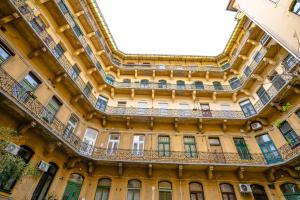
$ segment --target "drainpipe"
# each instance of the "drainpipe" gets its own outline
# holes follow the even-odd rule
[[[155,200],[155,186],[152,186],[152,200]]]

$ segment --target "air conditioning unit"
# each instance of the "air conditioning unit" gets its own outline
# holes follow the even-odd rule
[[[251,193],[252,191],[250,184],[239,184],[240,192],[243,193]]]
[[[14,155],[17,155],[20,149],[20,146],[17,145],[13,143],[10,143],[6,146],[5,151],[8,151],[6,152],[10,153]]]
[[[262,129],[262,124],[259,122],[252,122],[254,123],[250,123],[252,124],[250,125],[252,130],[254,130],[254,131]]]
[[[38,168],[40,171],[47,172],[49,168],[50,165],[46,162],[41,160],[38,164]]]

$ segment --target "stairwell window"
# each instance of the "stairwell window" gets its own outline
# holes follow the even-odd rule
[[[229,83],[232,89],[235,89],[241,86],[240,80],[236,77],[235,77],[231,79],[230,78]]]
[[[0,67],[1,65],[1,64],[5,63],[10,57],[14,55],[13,52],[9,50],[5,44],[1,41],[0,42]]]
[[[220,82],[216,81],[214,81],[213,84],[215,90],[223,90],[223,87]]]
[[[256,111],[253,106],[250,100],[248,99],[246,100],[245,100],[239,103],[242,110],[246,118],[247,117],[252,116],[256,114]]]
[[[293,5],[292,3],[291,11],[297,15],[299,15],[300,17],[300,0],[294,0]]]
[[[291,147],[294,147],[300,144],[300,140],[299,137],[291,126],[288,121],[284,121],[280,124],[279,129],[280,131],[288,143]]]

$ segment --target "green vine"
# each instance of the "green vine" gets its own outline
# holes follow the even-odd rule
[[[286,103],[283,105],[282,106],[282,110],[283,112],[287,112],[292,106],[292,103],[291,105],[288,101],[288,103]]]
[[[278,120],[276,120],[274,124],[277,128],[280,128],[282,121]]]
[[[21,139],[23,137],[19,135],[16,133],[18,132],[13,129],[4,127],[0,127],[0,180],[0,184],[1,184],[3,188],[9,188],[9,184],[10,186],[14,180],[22,179],[25,176],[30,176],[34,177],[39,176],[41,172],[35,167],[32,166],[25,163],[23,159],[20,157],[7,152],[5,149],[10,142],[15,142]]]

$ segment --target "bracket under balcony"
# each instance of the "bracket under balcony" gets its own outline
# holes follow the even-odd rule
[[[35,121],[32,121],[21,125],[17,128],[17,132],[21,135],[25,133],[31,128],[35,127],[37,124]]]

